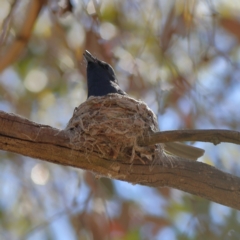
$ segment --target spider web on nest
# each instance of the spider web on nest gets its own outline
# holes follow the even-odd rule
[[[142,147],[138,145],[138,140],[149,134],[158,130],[158,125],[154,114],[144,102],[136,100],[127,96],[116,94],[109,94],[102,97],[91,97],[74,110],[73,115],[68,124],[65,130],[70,133],[70,143],[73,148],[84,152],[88,155],[89,153],[94,152],[103,158],[126,161],[132,163],[139,160],[142,164],[152,164],[163,157],[164,159],[164,154],[160,144]]]

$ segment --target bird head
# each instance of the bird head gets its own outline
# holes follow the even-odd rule
[[[115,73],[113,69],[110,65],[105,62],[98,59],[92,56],[91,53],[86,50],[83,55],[85,59],[87,62],[87,75],[88,93],[88,97],[93,96],[104,96],[108,94],[115,93],[123,95],[127,94],[119,87],[117,79]]]
[[[117,83],[117,81],[115,73],[113,69],[110,65],[105,62],[100,60],[95,57],[94,58],[90,52],[86,50],[83,55],[85,59],[87,62],[87,71],[88,85],[90,86],[93,84],[104,83],[112,81]]]

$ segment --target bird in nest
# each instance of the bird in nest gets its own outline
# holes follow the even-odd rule
[[[127,95],[119,86],[117,78],[113,69],[109,64],[94,57],[90,52],[86,50],[83,55],[87,63],[87,78],[88,98],[92,96],[98,97],[99,96],[105,96],[113,93],[123,95]],[[204,154],[204,150],[203,149],[176,142],[163,143],[164,151],[171,155],[191,160],[196,160]]]

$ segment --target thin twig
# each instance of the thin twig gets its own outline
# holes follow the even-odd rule
[[[4,43],[6,38],[9,31],[9,26],[12,19],[12,16],[15,9],[16,3],[17,5],[18,0],[15,0],[12,4],[9,12],[5,19],[4,18],[2,30],[0,37],[0,47]]]
[[[33,27],[38,16],[42,8],[45,3],[45,0],[34,0],[29,3],[29,6],[27,10],[26,18],[23,24],[22,28],[17,35],[15,41],[9,46],[7,50],[1,58],[0,61],[0,72],[1,72],[7,67],[13,63],[19,56],[27,43],[31,35]]]
[[[222,142],[234,143],[235,144],[240,144],[240,132],[236,131],[229,130],[215,129],[205,129],[201,130],[181,130],[165,131],[153,133],[148,136],[145,136],[144,140],[139,141],[140,144],[144,146],[152,145],[158,143],[175,142],[188,141],[209,142],[214,143],[212,144],[216,145]]]

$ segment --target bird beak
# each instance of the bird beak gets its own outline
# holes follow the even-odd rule
[[[93,57],[89,51],[85,50],[85,53],[84,51],[83,55],[87,62],[95,62],[95,58]]]

